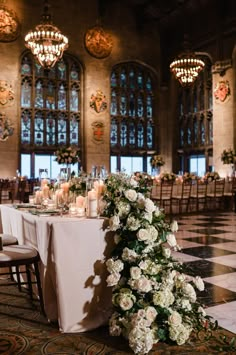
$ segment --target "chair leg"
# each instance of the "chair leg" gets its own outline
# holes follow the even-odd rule
[[[37,285],[39,298],[42,314],[46,315],[45,314],[43,298],[42,289],[40,279],[40,275],[39,270],[38,263],[34,263],[34,268],[35,274]]]
[[[29,265],[26,265],[26,272],[27,278],[28,290],[31,300],[33,300],[32,284],[31,279],[31,274]]]
[[[20,267],[16,266],[16,273],[18,288],[21,293],[22,288],[21,290],[21,284],[20,275],[19,268]]]

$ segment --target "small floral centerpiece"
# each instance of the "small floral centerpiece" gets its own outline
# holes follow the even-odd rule
[[[185,172],[183,176],[183,181],[189,181],[189,182],[193,181],[197,181],[198,177],[196,174],[188,172]]]
[[[88,175],[84,174],[78,177],[72,177],[70,181],[69,191],[70,191],[76,195],[80,195],[84,196],[86,191],[87,176]]]
[[[160,155],[155,154],[155,155],[152,156],[150,160],[151,167],[153,168],[157,168],[162,166],[166,163],[165,162],[162,156]]]
[[[228,150],[224,149],[221,155],[221,160],[223,163],[224,164],[232,164],[232,165],[236,163],[236,151],[230,148]]]
[[[177,177],[177,175],[172,172],[164,172],[160,174],[160,177],[159,177],[162,182],[166,181],[167,182],[171,181],[175,181]]]
[[[213,323],[197,300],[195,288],[202,291],[204,287],[204,281],[199,277],[188,276],[180,263],[172,258],[170,249],[179,250],[174,233],[179,229],[176,220],[170,224],[166,222],[164,214],[147,195],[144,188],[133,177],[129,177],[123,174],[116,174],[108,177],[106,181],[106,189],[103,199],[104,206],[103,215],[109,219],[108,235],[113,235],[115,244],[111,257],[106,260],[106,264],[109,274],[107,278],[107,285],[113,288],[112,300],[114,311],[109,321],[110,335],[115,336],[123,335],[128,341],[130,347],[135,354],[147,354],[156,343],[170,341],[181,345],[188,341],[192,332],[198,333],[203,330],[211,330]]]
[[[55,161],[57,161],[59,165],[60,164],[70,165],[71,164],[73,165],[79,162],[80,162],[80,150],[72,147],[63,147],[59,149],[53,154],[56,156]]]
[[[205,180],[209,182],[216,180],[219,180],[220,178],[220,176],[218,172],[207,172],[204,177],[204,181]]]

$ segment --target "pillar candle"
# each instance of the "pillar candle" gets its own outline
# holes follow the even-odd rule
[[[81,208],[84,207],[85,198],[82,196],[80,195],[76,197],[76,203],[77,207]]]
[[[98,207],[97,198],[97,194],[95,190],[93,188],[92,190],[88,192],[88,217],[97,217],[97,205]]]

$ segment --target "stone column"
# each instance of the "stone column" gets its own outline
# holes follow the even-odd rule
[[[213,86],[213,162],[214,170],[218,172],[222,177],[229,175],[230,165],[224,165],[221,160],[221,154],[224,149],[235,148],[235,120],[234,116],[235,98],[235,90],[234,77],[235,73],[233,69],[231,60],[227,60],[215,63],[212,68]]]

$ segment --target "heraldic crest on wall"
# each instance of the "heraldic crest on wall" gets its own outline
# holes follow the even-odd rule
[[[8,82],[4,80],[0,80],[0,106],[5,107],[11,106],[13,103],[15,96],[15,94],[13,90],[11,85]]]
[[[20,33],[20,25],[16,15],[13,11],[9,9],[2,5],[0,5],[0,41],[3,42],[9,42],[13,41],[17,38]]]
[[[87,50],[93,57],[101,59],[106,57],[110,55],[113,46],[113,42],[111,36],[107,33],[104,30],[101,26],[95,25],[97,26],[91,27],[93,28],[88,29],[85,35],[85,47]]]
[[[221,80],[216,85],[214,91],[214,95],[216,102],[223,103],[224,103],[229,100],[230,95],[231,95],[229,82],[226,79],[225,81]]]
[[[96,113],[100,113],[105,111],[107,108],[107,100],[105,96],[101,90],[97,90],[96,93],[96,95],[92,94],[91,96],[90,103],[90,108],[93,109]]]
[[[97,121],[92,123],[93,135],[93,139],[94,143],[98,143],[97,144],[105,142],[104,141],[104,123],[100,122],[101,121]]]
[[[13,135],[14,129],[12,124],[10,120],[6,117],[5,113],[0,113],[0,141],[6,141],[9,137]]]

